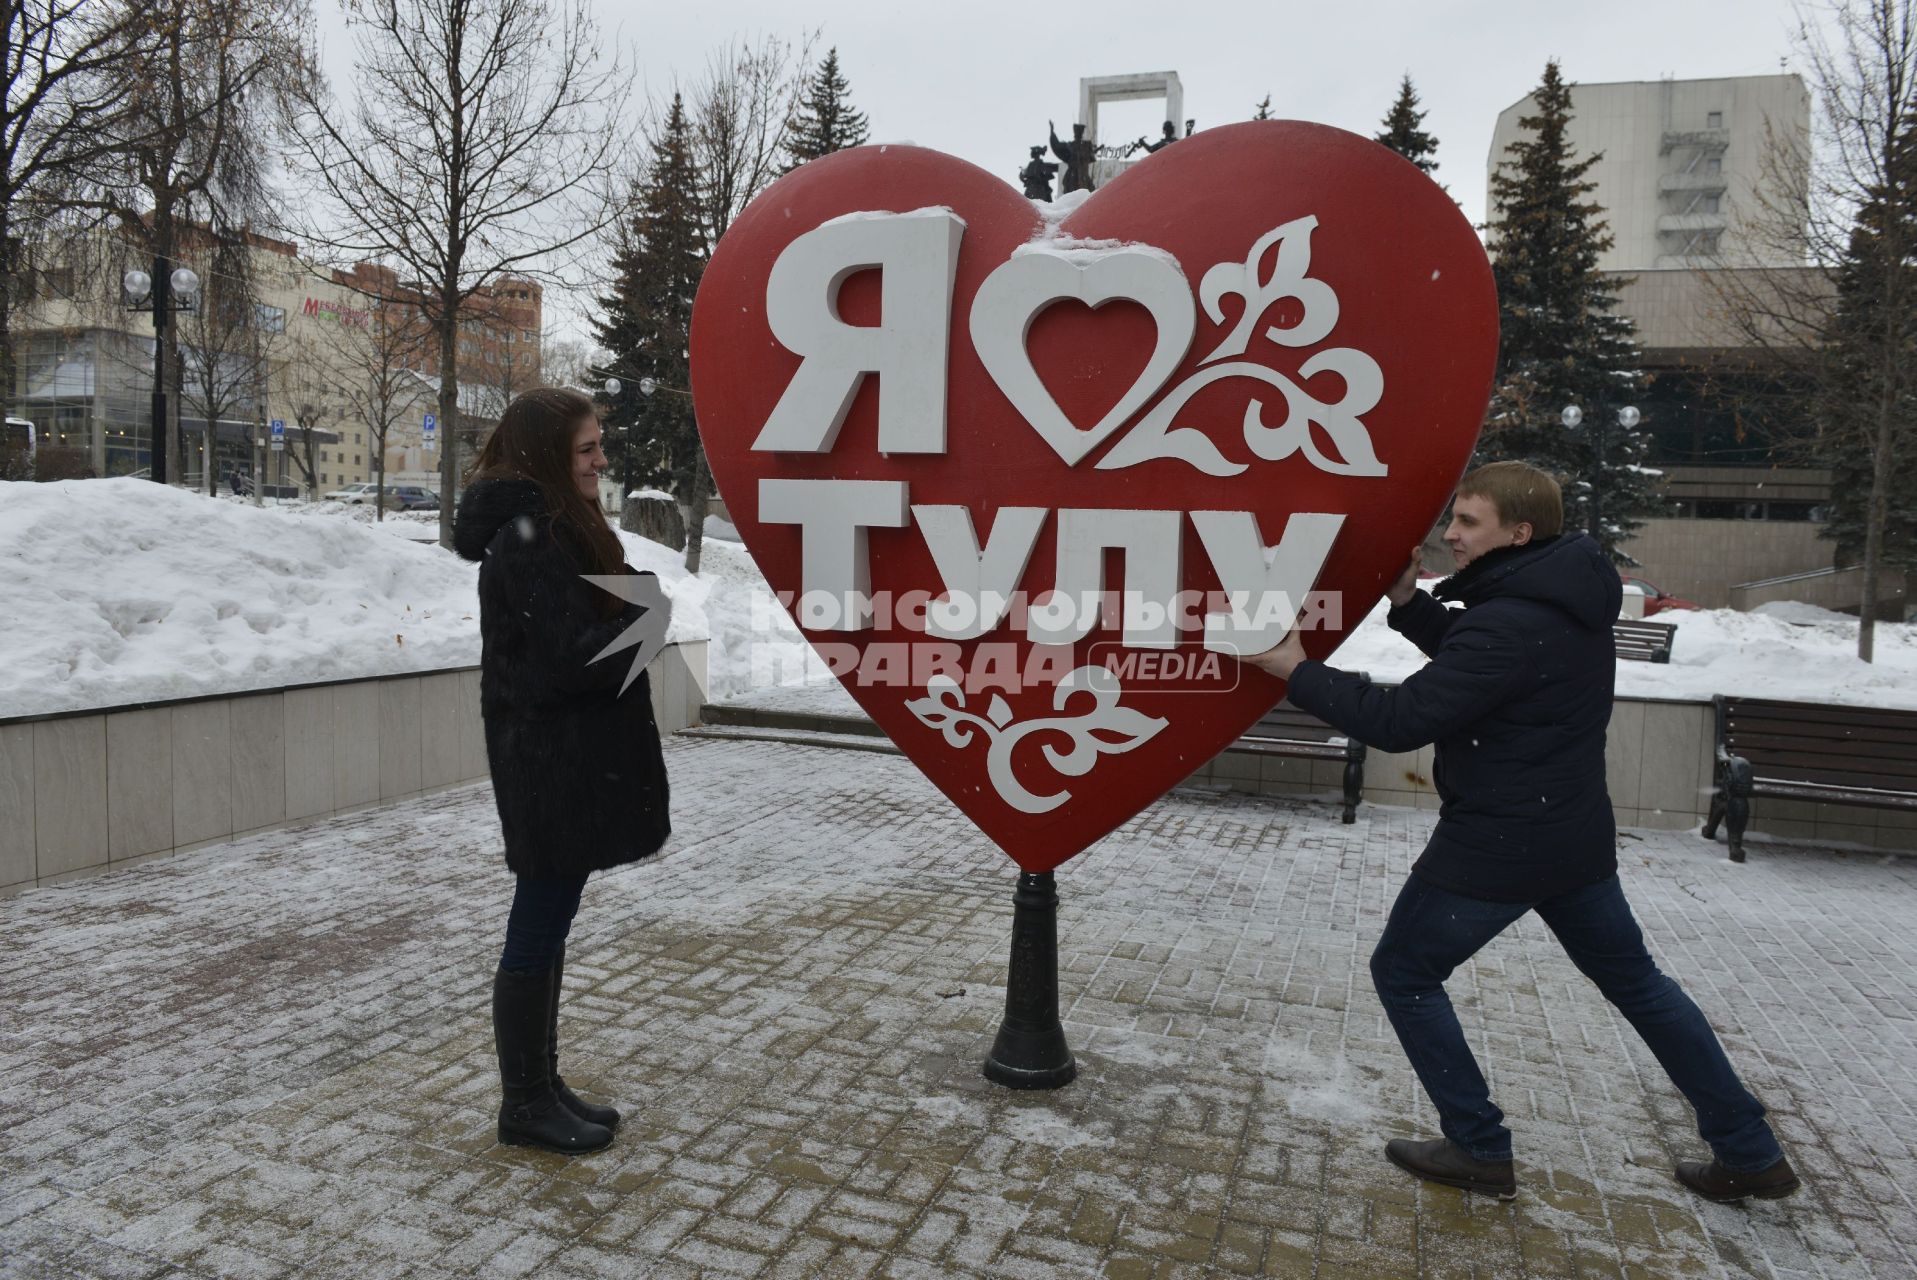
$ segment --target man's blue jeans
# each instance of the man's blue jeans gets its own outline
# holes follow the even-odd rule
[[[1616,877],[1536,903],[1500,903],[1468,898],[1439,888],[1413,873],[1400,893],[1370,963],[1375,987],[1409,1060],[1439,1114],[1442,1133],[1477,1160],[1510,1160],[1511,1138],[1442,985],[1452,972],[1512,923],[1535,909],[1576,965],[1624,1015],[1695,1110],[1699,1132],[1725,1169],[1750,1173],[1772,1165],[1784,1155],[1764,1117],[1766,1111],[1741,1083],[1698,1006],[1653,962]]]

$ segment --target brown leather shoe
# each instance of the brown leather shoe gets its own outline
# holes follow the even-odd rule
[[[1741,1173],[1726,1169],[1714,1159],[1709,1162],[1677,1162],[1674,1174],[1681,1183],[1707,1200],[1718,1203],[1733,1203],[1749,1197],[1764,1199],[1780,1199],[1793,1194],[1802,1185],[1786,1157],[1762,1171]]]
[[[1386,1144],[1386,1156],[1397,1166],[1424,1180],[1500,1199],[1515,1199],[1517,1187],[1512,1161],[1479,1161],[1447,1139],[1420,1141],[1394,1138]]]

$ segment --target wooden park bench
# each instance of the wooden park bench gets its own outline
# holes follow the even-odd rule
[[[1718,824],[1727,818],[1731,861],[1744,862],[1743,836],[1749,818],[1751,797],[1760,796],[1917,811],[1917,712],[1718,696],[1714,699],[1716,726],[1716,785],[1703,835],[1714,840]]]
[[[1617,658],[1622,659],[1648,661],[1654,663],[1669,663],[1676,629],[1674,624],[1619,617],[1613,626]]]
[[[1363,743],[1346,737],[1337,730],[1284,699],[1267,712],[1247,733],[1233,744],[1233,750],[1257,755],[1343,761],[1343,824],[1354,824],[1356,808],[1362,797],[1362,783],[1367,749]]]

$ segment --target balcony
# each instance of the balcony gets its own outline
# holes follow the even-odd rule
[[[1679,214],[1667,214],[1659,217],[1656,226],[1659,234],[1686,234],[1724,230],[1728,224],[1724,213],[1690,212]]]
[[[1719,194],[1727,190],[1727,181],[1722,173],[1709,174],[1701,173],[1666,173],[1659,177],[1659,190],[1663,193],[1690,193]]]
[[[1707,152],[1721,152],[1727,148],[1730,138],[1729,130],[1724,128],[1682,131],[1666,131],[1661,135],[1660,154],[1667,154],[1681,150],[1699,150]]]

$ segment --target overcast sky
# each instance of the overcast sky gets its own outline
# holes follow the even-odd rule
[[[962,157],[1011,179],[1052,120],[1068,135],[1081,76],[1172,70],[1182,78],[1186,114],[1203,127],[1245,119],[1267,93],[1275,116],[1315,120],[1371,135],[1409,71],[1428,111],[1424,127],[1440,139],[1438,173],[1475,223],[1484,220],[1486,154],[1496,115],[1535,86],[1547,58],[1556,56],[1573,82],[1774,74],[1791,54],[1792,0],[1358,0],[1317,4],[1199,0],[1195,3],[1047,3],[970,0],[939,6],[883,0],[679,0],[670,4],[594,0],[608,36],[636,65],[641,92],[669,95],[675,78],[695,79],[709,50],[729,33],[798,35],[802,28],[821,28],[821,46],[836,45],[857,106],[871,118],[874,141],[911,141]],[[1101,133],[1108,141],[1158,133],[1159,105],[1138,101],[1101,107]],[[336,0],[318,0],[330,68],[350,70],[350,52]]]

